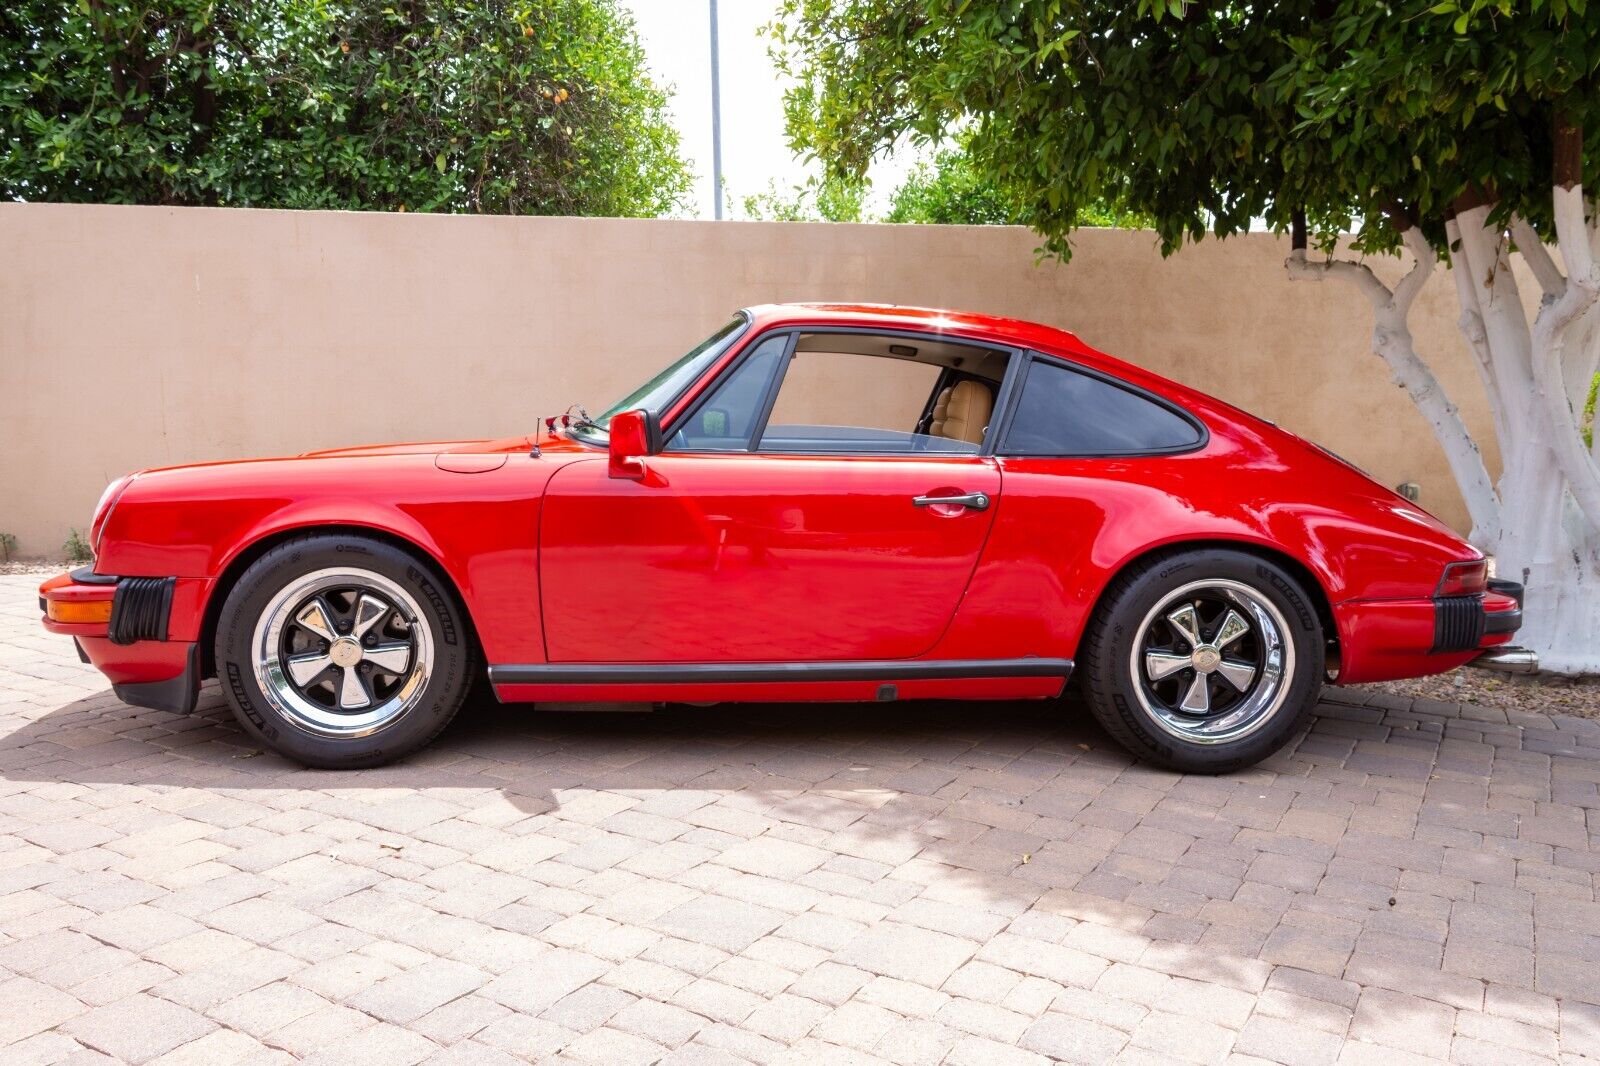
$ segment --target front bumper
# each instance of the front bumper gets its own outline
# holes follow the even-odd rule
[[[1522,587],[1513,582],[1493,581],[1486,592],[1470,596],[1425,598],[1410,600],[1350,601],[1335,606],[1334,613],[1340,639],[1339,682],[1362,683],[1444,673],[1509,646],[1522,622]]]
[[[164,578],[129,578],[95,573],[90,566],[48,579],[39,589],[44,629],[74,638],[80,656],[106,675],[118,697],[130,704],[180,713],[191,713],[197,700],[201,669],[198,621],[209,582]],[[58,617],[84,617],[84,611],[62,611],[63,604],[83,607],[110,603],[109,611],[92,612],[106,621],[61,621]]]

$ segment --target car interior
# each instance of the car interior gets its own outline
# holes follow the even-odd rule
[[[1009,356],[1006,351],[931,337],[829,331],[781,335],[764,340],[729,371],[668,442],[668,450],[753,450],[765,452],[872,454],[923,452],[970,455],[979,451],[988,430]]]

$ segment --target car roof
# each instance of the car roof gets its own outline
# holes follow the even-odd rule
[[[990,338],[1019,345],[1061,348],[1074,352],[1090,350],[1070,332],[1041,324],[1012,318],[950,309],[888,304],[804,302],[756,306],[747,309],[765,324],[809,324],[828,323],[955,333],[980,333]]]
[[[957,310],[889,304],[807,302],[751,306],[745,309],[759,328],[812,325],[896,329],[939,333],[1035,350],[1064,357],[1174,398],[1181,396],[1213,399],[1147,369],[1089,347],[1070,331],[1025,320]]]

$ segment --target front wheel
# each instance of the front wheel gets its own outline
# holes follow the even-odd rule
[[[271,549],[247,569],[229,595],[220,614],[216,638],[218,672],[236,717],[246,732],[287,757],[318,769],[374,767],[409,754],[431,741],[455,715],[474,677],[475,650],[462,608],[432,569],[392,545],[358,536],[319,534],[297,537]]]
[[[1182,771],[1220,773],[1251,765],[1281,748],[1307,720],[1320,691],[1325,665],[1325,638],[1310,596],[1294,576],[1267,559],[1230,549],[1198,549],[1165,556],[1118,577],[1108,589],[1083,639],[1080,662],[1091,711],[1112,736],[1142,758]]]

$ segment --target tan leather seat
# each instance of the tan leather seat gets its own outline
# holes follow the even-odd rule
[[[963,380],[943,390],[936,401],[929,429],[930,435],[981,445],[992,413],[993,397],[988,388],[976,381]]]

